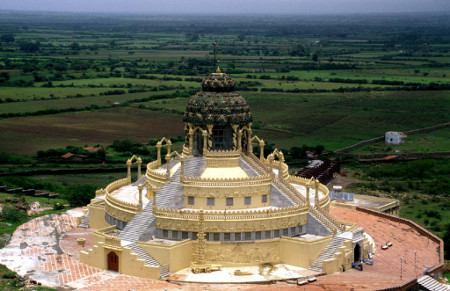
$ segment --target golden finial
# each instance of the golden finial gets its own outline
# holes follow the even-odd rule
[[[216,70],[216,73],[221,73],[220,67],[218,66]]]

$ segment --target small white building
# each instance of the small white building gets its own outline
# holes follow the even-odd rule
[[[401,132],[391,131],[385,133],[385,143],[390,144],[399,144],[404,142],[404,138],[406,138],[406,134]]]

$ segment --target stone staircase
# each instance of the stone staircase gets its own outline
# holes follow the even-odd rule
[[[132,219],[125,227],[118,236],[119,238],[128,242],[136,242],[147,228],[149,228],[155,219],[152,212],[152,200],[146,206],[141,213],[136,214]]]
[[[160,267],[162,278],[169,275],[168,269],[161,265],[144,251],[137,243],[138,240],[145,241],[151,239],[156,229],[155,224],[155,218],[153,215],[153,199],[151,199],[141,213],[137,213],[121,232],[118,236],[123,242],[123,244],[132,248],[134,253],[138,255],[140,259],[144,260],[147,264]],[[156,194],[156,198],[157,206],[168,208],[181,208],[183,205],[183,186],[179,183],[180,169],[178,169],[172,176],[169,182],[163,185]],[[199,163],[191,163],[193,164],[188,166],[191,167],[191,171],[197,170],[196,165]],[[202,160],[198,161],[201,165]]]
[[[200,177],[201,175],[204,171],[206,167],[206,158],[200,157],[190,157],[185,160],[184,165],[184,175],[188,177]]]
[[[319,256],[308,269],[314,271],[321,273],[323,272],[323,261],[329,259],[333,259],[334,255],[343,244],[343,243],[345,239],[335,235],[330,242],[322,252]]]
[[[285,193],[278,187],[272,183],[271,185],[270,194],[271,192],[270,198],[270,202],[271,206],[280,207],[287,207],[295,205],[294,201]]]
[[[89,211],[84,215],[86,216],[83,216],[79,225],[79,227],[84,228],[89,228]]]
[[[257,172],[253,167],[252,167],[241,157],[239,161],[239,165],[249,177],[252,177],[259,176],[258,170]]]
[[[419,285],[419,290],[439,291],[446,291],[450,290],[450,285],[443,284],[438,282],[438,281],[431,277],[427,275],[425,275],[418,279],[417,281]]]
[[[145,261],[145,265],[154,266],[158,266],[160,269],[160,277],[162,278],[166,277],[170,275],[170,273],[167,268],[159,263],[135,242],[127,246],[128,247],[132,249],[132,253],[134,253],[138,255],[139,259]]]

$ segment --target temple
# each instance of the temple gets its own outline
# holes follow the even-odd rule
[[[314,178],[306,179],[290,175],[282,151],[276,150],[268,155],[264,155],[264,140],[253,134],[252,129],[253,116],[245,99],[235,91],[235,82],[219,69],[202,80],[202,91],[197,93],[189,100],[183,119],[186,137],[181,152],[173,151],[171,140],[163,138],[157,144],[157,159],[147,164],[145,174],[141,173],[142,158],[133,156],[127,163],[127,177],[113,182],[105,188],[96,191],[96,196],[88,206],[88,212],[81,223],[95,230],[93,247],[81,253],[81,262],[98,268],[116,271],[124,274],[154,279],[163,278],[189,267],[193,273],[208,272],[224,267],[257,266],[263,264],[284,264],[303,268],[317,274],[330,274],[351,269],[353,263],[368,257],[374,247],[372,238],[355,224],[337,220],[329,214],[330,201],[327,187]],[[138,176],[136,181],[132,181],[131,168],[134,161],[138,166]],[[167,154],[162,158],[161,147],[167,147]]]

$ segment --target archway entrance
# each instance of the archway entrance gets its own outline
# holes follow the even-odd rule
[[[118,272],[119,270],[119,258],[115,252],[111,251],[107,256],[108,266],[108,270],[114,271]]]
[[[354,262],[360,261],[361,259],[361,248],[359,244],[356,244],[354,250]]]

